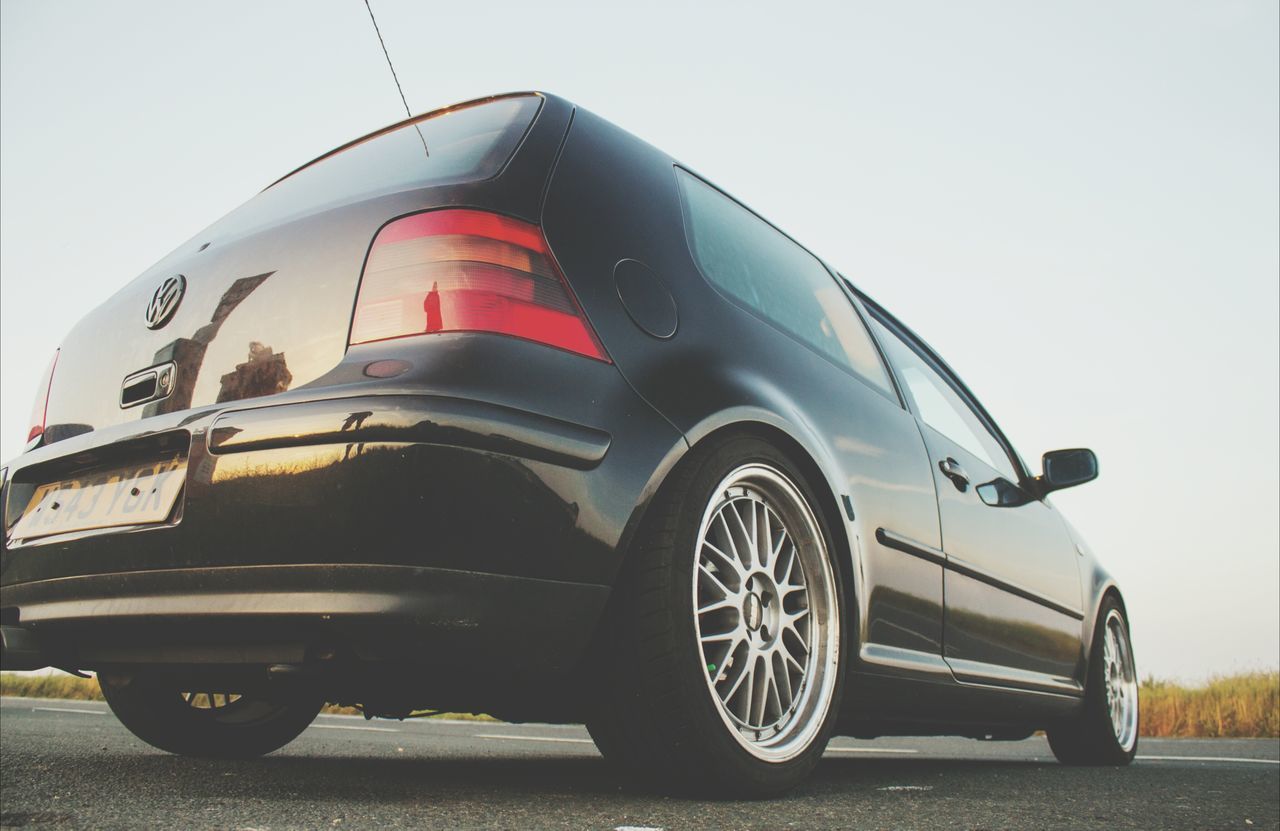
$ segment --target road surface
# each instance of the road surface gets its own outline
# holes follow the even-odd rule
[[[956,739],[834,740],[813,778],[783,800],[741,803],[692,800],[655,795],[622,780],[604,763],[583,728],[432,720],[366,722],[360,717],[322,716],[302,737],[276,754],[246,763],[183,759],[153,750],[126,732],[100,703],[0,698],[0,827],[62,828],[391,829],[397,828],[630,829],[1080,828],[1276,829],[1280,823],[1280,740],[1142,740],[1138,762],[1128,769],[1073,769],[1056,765],[1043,738],[1003,744]]]

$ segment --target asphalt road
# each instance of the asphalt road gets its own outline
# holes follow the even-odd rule
[[[650,794],[619,779],[601,759],[583,728],[421,720],[402,723],[323,715],[298,741],[264,759],[238,763],[182,759],[153,750],[127,733],[100,703],[7,698],[0,700],[0,827],[305,829],[402,828],[620,829],[811,828],[1091,828],[1280,828],[1280,742],[1273,740],[1143,740],[1138,761],[1128,769],[1072,769],[1056,765],[1043,738],[1003,744],[953,739],[835,740],[813,778],[785,799],[745,803],[700,801]]]

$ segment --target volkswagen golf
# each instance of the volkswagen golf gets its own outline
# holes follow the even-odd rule
[[[173,754],[241,758],[272,752],[302,733],[327,701],[393,720],[440,710],[482,712],[513,721],[585,722],[603,754],[638,781],[705,794],[767,797],[792,787],[813,768],[831,736],[946,735],[1012,740],[1043,730],[1065,764],[1121,765],[1135,756],[1138,694],[1124,601],[1114,581],[1047,497],[1097,476],[1096,456],[1085,448],[1048,451],[1034,472],[947,363],[903,323],[799,243],[704,178],[620,128],[554,95],[521,92],[468,102],[398,123],[338,148],[290,173],[178,248],[86,316],[63,339],[38,390],[25,451],[3,468],[0,621],[5,669],[93,671],[114,714],[141,740]]]

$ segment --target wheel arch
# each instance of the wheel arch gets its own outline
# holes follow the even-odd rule
[[[1108,599],[1114,599],[1118,605],[1132,637],[1131,621],[1123,595],[1114,579],[1099,568],[1095,568],[1095,577],[1089,613],[1084,622],[1085,630],[1082,634],[1082,645],[1084,656],[1084,665],[1087,678],[1087,668],[1092,660],[1095,637],[1102,609]]]
[[[1126,624],[1128,624],[1129,618],[1127,611],[1127,607],[1122,594],[1117,585],[1112,582],[1104,592],[1099,604],[1099,608],[1109,598],[1114,598],[1120,607],[1121,612],[1125,617]]]
[[[621,560],[625,563],[632,555],[633,542],[644,523],[649,509],[657,500],[665,486],[688,464],[694,463],[709,447],[735,437],[754,437],[772,444],[796,467],[817,500],[816,508],[826,522],[838,551],[846,610],[856,613],[857,605],[854,601],[854,551],[831,471],[834,464],[818,442],[767,410],[751,407],[726,411],[705,421],[687,434],[682,450],[671,455],[663,466],[655,472],[643,504],[636,509],[625,537]],[[849,620],[849,632],[856,632],[856,621]]]
[[[809,448],[793,435],[774,424],[755,420],[728,423],[708,433],[693,446],[691,450],[734,437],[747,436],[758,438],[774,446],[794,464],[819,503],[816,507],[820,510],[842,555],[841,563],[851,562],[851,548],[846,525],[835,490],[828,475]],[[853,575],[846,573],[844,577],[848,581]]]

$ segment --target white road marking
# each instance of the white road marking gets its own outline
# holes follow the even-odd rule
[[[85,709],[67,708],[32,707],[33,711],[69,713],[101,715],[106,715],[105,711]]]
[[[894,785],[876,788],[879,791],[899,792],[904,791],[928,791],[932,790],[932,786],[911,785]]]
[[[1192,761],[1215,762],[1246,763],[1280,765],[1280,760],[1232,757],[1190,756],[1150,755],[1137,755],[1135,759],[1146,761]]]
[[[475,737],[485,739],[526,741],[543,742],[572,743],[593,744],[592,740],[588,739],[574,738],[529,736],[523,735],[501,734],[477,734]]]
[[[664,829],[660,827],[636,826],[617,826],[613,831],[664,831]]]
[[[400,732],[396,729],[390,728],[348,725],[313,724],[312,727],[319,729],[326,729],[349,730],[371,732],[382,732],[393,733]]]
[[[921,751],[915,749],[880,748],[876,747],[833,747],[829,746],[827,752],[873,753],[896,754],[916,754]]]

